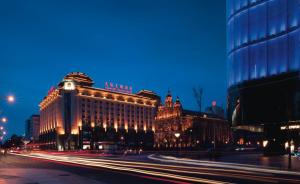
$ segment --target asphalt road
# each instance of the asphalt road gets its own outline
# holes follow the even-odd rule
[[[102,182],[103,183],[115,184],[126,183],[138,183],[153,184],[153,182],[158,183],[173,183],[171,182],[149,179],[145,177],[136,174],[116,171],[109,170],[101,168],[85,166],[52,161],[48,160],[33,158],[29,158],[13,155],[7,155],[6,157],[2,157],[0,163],[0,169],[14,169],[18,168],[25,169],[37,169],[58,170],[74,174],[86,178]],[[1,179],[1,174],[0,177]]]
[[[89,179],[103,183],[152,183],[226,183],[300,183],[300,173],[276,170],[272,168],[253,167],[248,165],[242,165],[210,162],[208,161],[200,161],[176,159],[167,157],[156,157],[151,161],[141,161],[140,157],[136,162],[133,158],[129,159],[102,157],[90,157],[61,155],[41,154],[33,154],[31,155],[11,155],[1,159],[0,169],[10,168],[27,169],[46,169],[62,171],[85,178],[88,182]]]

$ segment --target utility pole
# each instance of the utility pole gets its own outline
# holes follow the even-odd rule
[[[289,146],[288,151],[289,152],[288,159],[288,168],[290,171],[291,167],[291,163],[292,165],[291,160],[291,135],[289,134],[291,134],[289,126],[289,121],[287,126],[288,128],[288,137],[289,135],[288,142],[288,148]]]
[[[216,132],[215,131],[216,127],[214,127],[214,151],[216,148]]]

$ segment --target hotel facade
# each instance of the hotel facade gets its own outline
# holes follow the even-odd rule
[[[65,76],[58,86],[50,89],[47,96],[40,102],[40,134],[39,138],[40,144],[40,148],[62,150],[89,149],[102,149],[107,144],[119,144],[125,147],[137,147],[144,148],[153,146],[153,138],[155,129],[154,124],[157,108],[161,98],[153,92],[146,90],[142,90],[135,94],[132,93],[132,88],[128,86],[105,83],[105,89],[93,87],[94,83],[90,77],[83,73],[78,72],[74,72]]]

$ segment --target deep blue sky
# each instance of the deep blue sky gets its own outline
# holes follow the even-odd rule
[[[225,106],[226,100],[225,13],[225,0],[149,0],[69,1],[54,0],[48,1],[9,1],[0,1],[0,95],[5,95],[11,93],[16,96],[17,102],[13,105],[7,105],[1,102],[1,109],[10,121],[6,127],[10,133],[24,134],[24,122],[31,114],[38,113],[38,104],[52,85],[56,85],[69,71],[80,71],[86,73],[95,80],[97,87],[103,87],[106,81],[132,85],[135,92],[141,89],[150,89],[164,97],[169,87],[174,96],[179,96],[185,109],[197,110],[197,106],[193,96],[192,87],[200,85],[204,88],[204,106],[209,105],[212,100],[217,100],[218,104]]]

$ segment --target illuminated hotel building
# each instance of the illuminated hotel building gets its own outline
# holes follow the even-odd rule
[[[132,95],[132,88],[127,86],[117,85],[110,83],[105,83],[105,89],[97,88],[93,87],[94,81],[84,73],[75,72],[69,74],[60,82],[56,88],[52,88],[40,104],[40,139],[41,147],[48,149],[68,150],[77,149],[102,149],[101,143],[106,142],[121,143],[119,144],[136,146],[137,143],[145,145],[147,140],[145,136],[150,135],[150,140],[155,130],[153,124],[157,106],[160,100],[156,94],[148,90],[144,90]]]
[[[249,133],[249,139],[255,139],[252,134],[257,134],[256,137],[263,136],[268,139],[278,140],[280,136],[280,126],[284,126],[288,123],[295,124],[300,123],[300,82],[299,78],[300,64],[300,0],[227,0],[227,52],[228,74],[228,118],[232,122],[232,126],[243,131],[244,136]],[[296,136],[297,132],[294,132],[292,136]],[[284,135],[280,139],[285,140]]]
[[[155,121],[155,127],[156,131],[154,135],[154,143],[155,148],[160,149],[172,149],[180,147],[182,148],[189,149],[200,147],[211,146],[214,144],[220,145],[229,143],[231,139],[231,131],[228,123],[225,119],[212,114],[197,112],[196,111],[184,110],[178,96],[174,104],[172,96],[169,91],[165,100],[164,105],[159,105],[157,115]]]

